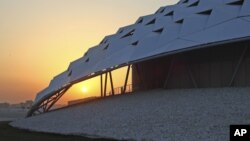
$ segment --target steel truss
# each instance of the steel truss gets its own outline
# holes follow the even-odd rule
[[[29,117],[45,113],[49,112],[53,106],[67,91],[72,85],[71,85],[55,92],[50,94],[49,96],[44,98],[44,99],[32,106],[32,107],[29,111],[26,117]],[[113,82],[112,71],[107,71],[109,72],[105,72],[104,87],[103,86],[103,74],[100,74],[100,78],[101,92],[101,97],[106,97],[107,86],[108,74],[109,76],[110,83],[111,89],[111,94],[112,96],[115,95]],[[126,93],[126,88],[128,80],[130,70],[131,66],[132,65],[128,65],[128,67],[125,80],[123,89],[121,93],[123,94]]]
[[[33,105],[29,112],[28,111],[27,117],[29,117],[37,115],[44,113],[49,112],[53,105],[64,95],[71,86],[67,86],[69,87],[63,88],[63,89],[58,91],[51,96],[40,102],[35,105]]]

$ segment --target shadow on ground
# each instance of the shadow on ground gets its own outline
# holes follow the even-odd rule
[[[37,132],[33,132],[26,130],[17,129],[12,127],[8,125],[9,122],[5,121],[7,122],[0,122],[0,140],[3,141],[58,141],[56,140],[61,141],[115,141],[117,140],[105,139],[92,139],[84,137],[78,136],[68,136],[53,134],[41,133]]]

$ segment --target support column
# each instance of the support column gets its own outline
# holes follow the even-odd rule
[[[128,65],[128,67],[127,71],[124,85],[122,94],[125,94],[127,85],[127,83],[129,75],[131,65]]]
[[[112,95],[114,95],[114,90],[113,83],[111,70],[109,73],[111,86]]]
[[[105,96],[103,94],[103,78],[101,73],[100,77],[100,81],[101,93],[101,97]]]
[[[232,87],[235,80],[237,74],[242,63],[248,48],[248,47],[246,44],[241,55],[239,59],[233,74],[231,80],[229,84],[229,87]]]
[[[139,74],[143,74],[138,72],[140,71],[139,70],[137,64],[134,64],[133,67],[133,73],[136,73],[137,78],[138,76],[139,82],[140,83],[136,83],[132,82],[133,84],[133,88],[138,87],[138,85],[140,90],[141,90],[146,88],[145,83],[141,77],[141,75]],[[136,90],[135,88],[134,90]],[[132,79],[133,81],[133,78]]]
[[[190,64],[187,64],[188,73],[191,80],[193,84],[194,88],[198,88],[197,82],[195,78],[194,77],[193,73],[190,67]]]
[[[171,60],[171,61],[168,72],[166,79],[164,83],[164,88],[167,88],[167,85],[169,80],[174,66],[175,59],[174,55]]]
[[[104,95],[102,96],[106,97],[107,84],[107,78],[108,76],[107,75],[109,74],[105,73],[105,78],[104,91]]]

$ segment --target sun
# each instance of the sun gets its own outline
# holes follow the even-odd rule
[[[82,90],[83,93],[87,93],[88,92],[88,88],[85,86],[83,86],[81,90]]]

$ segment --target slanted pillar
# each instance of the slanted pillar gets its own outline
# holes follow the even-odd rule
[[[100,83],[101,93],[101,97],[105,96],[103,94],[103,78],[101,73],[100,78]]]
[[[113,96],[114,94],[114,89],[112,75],[111,70],[109,73],[110,78],[111,90]]]
[[[167,88],[168,82],[169,80],[174,67],[175,59],[174,55],[171,60],[171,61],[168,72],[167,76],[165,80],[164,85],[164,86],[162,87]]]
[[[123,88],[122,94],[125,94],[126,90],[127,83],[129,75],[131,65],[128,65],[126,76],[125,81]]]
[[[194,76],[189,63],[186,64],[188,70],[188,74],[193,84],[194,88],[198,88],[197,82]]]
[[[233,86],[233,84],[235,80],[237,74],[242,63],[247,51],[248,47],[248,45],[245,45],[245,46],[241,55],[239,59],[233,74],[231,80],[229,84],[229,87]]]
[[[108,76],[107,75],[109,74],[105,73],[105,79],[104,88],[104,92],[103,96],[106,97],[107,84],[107,78]]]

